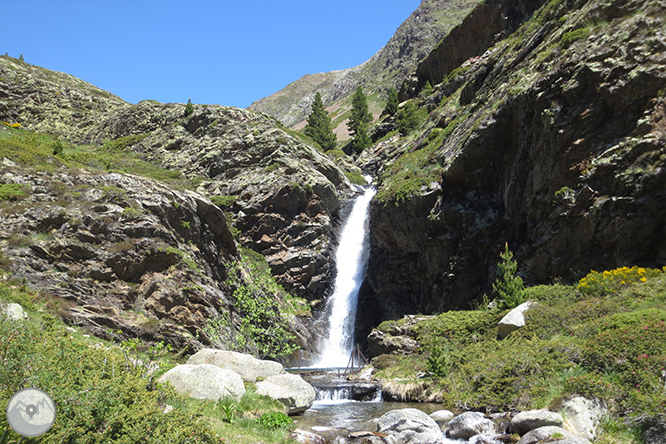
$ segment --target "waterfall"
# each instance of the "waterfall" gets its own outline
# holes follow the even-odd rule
[[[354,330],[359,289],[365,276],[369,254],[368,223],[369,204],[376,191],[374,187],[368,186],[360,196],[356,198],[351,213],[344,225],[335,257],[336,265],[336,275],[333,293],[327,304],[325,312],[328,317],[328,334],[322,344],[320,360],[315,364],[319,367],[346,367],[353,348]]]

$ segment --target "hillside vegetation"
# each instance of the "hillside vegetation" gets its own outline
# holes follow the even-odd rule
[[[526,313],[526,325],[502,340],[498,339],[498,322],[508,312],[484,307],[470,311],[449,311],[419,322],[408,319],[384,322],[376,329],[388,337],[406,336],[417,341],[419,345],[413,353],[404,351],[377,356],[372,361],[384,383],[385,396],[404,401],[411,400],[439,402],[450,408],[488,412],[509,412],[545,408],[558,412],[562,400],[575,394],[602,400],[608,411],[597,443],[621,443],[638,442],[646,429],[662,421],[666,406],[666,271],[634,267],[592,273],[576,285],[545,285],[526,288],[523,297],[537,304]]]

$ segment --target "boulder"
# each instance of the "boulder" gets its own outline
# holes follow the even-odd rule
[[[405,408],[407,409],[393,410],[383,415],[378,419],[377,432],[388,434],[384,439],[387,444],[432,444],[444,442],[441,430],[436,421],[422,411],[412,408]]]
[[[554,426],[545,426],[532,430],[521,437],[517,444],[535,444],[547,441],[547,442],[563,444],[590,444],[590,441],[583,437],[577,435],[560,427]]]
[[[7,317],[6,318],[14,320],[22,320],[28,317],[27,313],[25,312],[20,304],[14,303],[9,303],[4,306],[0,305],[0,313]]]
[[[498,327],[498,336],[502,339],[509,335],[509,334],[525,325],[525,312],[529,310],[535,303],[529,301],[520,305],[512,310],[500,320]]]
[[[442,425],[447,423],[456,416],[455,415],[454,413],[448,410],[440,410],[430,414],[430,417],[436,421],[439,425]]]
[[[297,429],[293,431],[293,436],[296,441],[302,444],[325,444],[325,439],[321,436],[311,432],[301,429]]]
[[[184,365],[179,365],[168,371],[158,379],[160,383],[170,382],[178,394],[189,396],[193,398],[218,400],[219,399],[229,397],[239,401],[245,392],[244,384],[242,378],[235,372],[209,364],[193,365],[186,364]]]
[[[601,401],[588,399],[583,397],[574,397],[563,402],[562,406],[566,420],[564,427],[568,430],[591,441],[595,440],[597,436],[597,429],[600,419],[607,414],[607,410],[605,406]]]
[[[446,428],[446,436],[452,439],[464,439],[466,440],[476,435],[488,435],[495,434],[495,424],[481,413],[477,412],[466,412],[457,416],[450,421]]]
[[[551,412],[547,410],[533,410],[531,411],[520,412],[512,418],[510,427],[512,432],[523,435],[530,431],[541,427],[552,426],[563,427],[563,418],[559,413]]]
[[[245,382],[255,382],[259,379],[264,379],[271,376],[285,373],[284,367],[279,363],[274,361],[260,360],[250,355],[231,351],[210,349],[202,349],[188,359],[188,364],[211,364],[226,369],[231,370],[239,374]]]
[[[658,422],[648,428],[645,434],[644,440],[646,444],[666,444],[666,423]]]
[[[268,377],[264,380],[257,383],[256,386],[258,394],[268,396],[281,402],[287,406],[289,415],[301,413],[311,407],[316,397],[315,389],[298,375],[288,374],[281,374]]]

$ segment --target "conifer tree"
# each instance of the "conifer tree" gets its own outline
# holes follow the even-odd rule
[[[517,270],[517,263],[513,258],[513,253],[509,250],[508,243],[506,243],[504,252],[500,254],[502,261],[498,265],[499,276],[493,286],[493,290],[497,297],[499,304],[499,308],[506,309],[514,308],[524,302],[524,283],[520,277],[516,276]]]
[[[384,112],[390,116],[392,116],[396,114],[398,110],[399,104],[399,99],[397,90],[395,88],[391,88],[388,93],[388,97],[386,107]]]
[[[325,109],[320,93],[317,92],[313,103],[311,112],[307,120],[307,124],[303,132],[310,137],[321,146],[324,151],[335,149],[337,142],[337,138],[331,128],[331,120],[329,114]]]
[[[371,141],[367,129],[368,125],[372,120],[372,116],[369,111],[367,103],[367,99],[360,85],[352,97],[352,105],[351,116],[347,124],[349,131],[353,135],[352,146],[357,153],[361,152],[371,144]]]

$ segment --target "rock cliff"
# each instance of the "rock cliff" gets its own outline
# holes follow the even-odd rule
[[[450,59],[456,59],[456,47],[440,47],[419,67],[419,72],[441,73],[433,95],[419,102],[431,114],[419,133],[385,140],[363,155],[364,166],[379,171],[380,189],[371,210],[372,249],[368,274],[361,300],[362,306],[380,307],[375,320],[395,318],[407,313],[427,313],[469,307],[470,302],[490,292],[499,255],[505,241],[516,254],[520,273],[528,284],[546,283],[556,279],[575,280],[593,269],[609,269],[625,265],[662,266],[666,261],[666,182],[665,71],[666,26],[663,2],[653,1],[550,0],[512,35],[490,46],[452,71],[440,68]],[[514,6],[525,2],[500,2]]]

